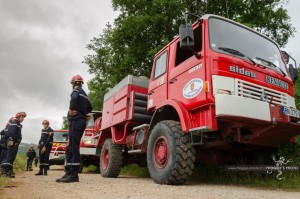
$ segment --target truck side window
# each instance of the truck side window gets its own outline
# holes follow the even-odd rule
[[[183,62],[192,56],[194,56],[193,52],[189,49],[186,49],[180,48],[180,44],[179,40],[177,44],[176,57],[176,66]],[[194,49],[196,52],[200,52],[202,49],[202,26],[198,26],[193,32],[194,32],[194,36],[195,44]]]
[[[156,59],[155,66],[154,79],[155,79],[160,76],[166,72],[167,62],[167,51],[165,52]]]

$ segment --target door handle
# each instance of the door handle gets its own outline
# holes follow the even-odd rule
[[[177,82],[177,78],[172,78],[169,82],[169,84],[173,84],[176,80]]]
[[[155,92],[152,90],[148,92],[148,95],[151,95]]]

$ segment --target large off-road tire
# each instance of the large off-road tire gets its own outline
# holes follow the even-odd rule
[[[122,145],[119,145],[113,144],[112,139],[107,139],[104,143],[101,150],[100,161],[100,171],[102,176],[105,177],[110,178],[114,178],[118,177],[119,174],[121,169],[122,161]]]
[[[183,184],[192,174],[194,168],[195,156],[195,151],[192,145],[191,147],[189,136],[181,131],[181,126],[179,122],[170,120],[166,120],[156,124],[151,132],[150,137],[148,142],[147,155],[147,163],[150,175],[155,182],[159,184],[167,184],[174,185]]]

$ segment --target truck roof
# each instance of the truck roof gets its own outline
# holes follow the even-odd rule
[[[242,27],[250,31],[254,32],[259,35],[265,38],[274,43],[277,47],[278,48],[279,48],[278,44],[273,40],[265,35],[260,33],[253,29],[249,28],[249,27],[235,21],[228,19],[227,18],[216,15],[210,14],[206,14],[202,16],[201,19],[205,19],[205,20],[212,17],[220,19],[237,25]],[[179,39],[179,35],[174,36],[174,39],[170,42],[158,52],[156,53],[154,57],[155,57],[163,51],[164,49],[175,41]],[[196,21],[193,25],[194,28],[197,24],[197,22]]]

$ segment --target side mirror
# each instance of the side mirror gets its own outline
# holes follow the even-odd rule
[[[289,64],[289,70],[293,83],[295,83],[298,77],[298,70],[295,68],[294,68],[292,64]]]
[[[180,43],[180,48],[193,48],[194,46],[194,36],[193,29],[191,25],[185,24],[187,25],[182,25],[179,27]]]
[[[289,63],[289,59],[290,57],[288,53],[284,51],[282,51],[283,56],[286,63],[287,65]]]

